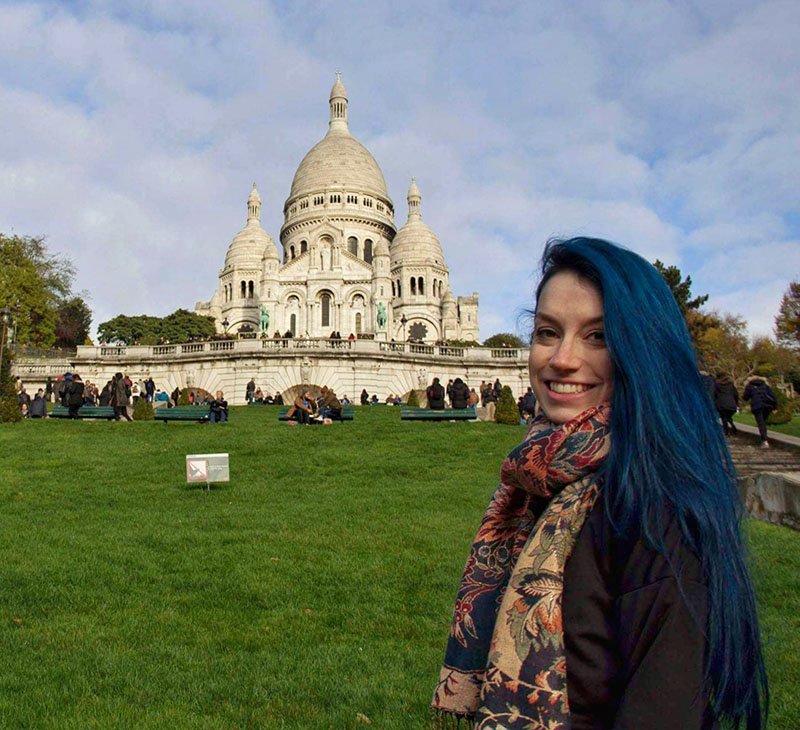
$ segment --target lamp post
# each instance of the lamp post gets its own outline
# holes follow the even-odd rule
[[[406,339],[406,325],[408,321],[408,320],[404,313],[401,317],[400,322],[403,328],[403,340],[405,343]]]
[[[223,319],[221,323],[224,329],[224,334],[227,335],[230,322],[229,321],[227,317]]]
[[[11,310],[9,306],[5,306],[2,310],[2,327],[0,330],[0,368],[2,367],[6,336],[11,314]]]

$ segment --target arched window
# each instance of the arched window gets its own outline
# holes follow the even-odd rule
[[[348,252],[355,256],[357,255],[358,249],[358,241],[355,237],[351,236],[348,239]]]
[[[252,299],[253,297],[254,299],[254,283],[252,280],[248,282],[248,297]]]
[[[398,278],[397,283],[397,295],[398,297],[402,297],[402,291],[401,282]]]
[[[392,297],[395,297],[396,295],[396,290],[394,281],[392,281]]]
[[[355,318],[355,330],[357,335],[362,334],[362,313],[356,313]]]
[[[246,283],[245,281],[241,281],[240,285],[240,289],[241,297],[242,299],[246,298]]]
[[[366,239],[364,242],[364,261],[370,264],[373,260],[373,243],[371,239]]]
[[[308,244],[306,240],[301,240],[300,245],[300,252],[301,254],[306,252],[308,248]]]
[[[290,319],[290,330],[292,334],[292,335],[296,334],[297,328],[297,315],[295,314],[291,314]]]
[[[290,258],[293,259],[296,257],[296,254],[294,245],[293,245],[291,246],[290,247]]]
[[[424,281],[423,277],[419,277],[418,282],[418,286],[419,294],[423,295],[424,293]]]
[[[416,284],[416,278],[412,276],[410,280],[410,287],[411,295],[416,295],[417,291]]]
[[[321,296],[321,327],[330,327],[331,296],[326,293]]]

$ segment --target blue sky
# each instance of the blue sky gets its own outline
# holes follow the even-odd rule
[[[96,324],[120,313],[164,314],[210,297],[229,242],[244,223],[249,186],[256,180],[263,200],[262,224],[276,240],[295,167],[327,130],[327,98],[338,68],[349,93],[351,131],[373,153],[385,174],[400,226],[406,218],[405,195],[413,174],[423,194],[423,217],[442,239],[454,294],[481,293],[481,336],[515,328],[518,310],[529,305],[542,244],[552,235],[588,234],[606,237],[691,273],[696,293],[710,293],[709,308],[742,315],[754,334],[768,334],[787,282],[800,276],[800,3],[723,1],[449,2],[358,3],[153,0],[86,2],[0,2],[0,232],[47,236],[50,248],[71,257],[78,271],[77,287],[89,291]]]

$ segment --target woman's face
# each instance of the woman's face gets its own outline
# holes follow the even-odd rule
[[[610,401],[613,387],[613,366],[605,343],[602,298],[593,285],[568,270],[553,275],[545,285],[540,295],[535,316],[533,338],[529,356],[529,372],[532,387],[538,402],[550,420],[556,423],[565,423],[587,409],[606,401]]]

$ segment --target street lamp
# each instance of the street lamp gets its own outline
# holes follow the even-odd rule
[[[401,317],[400,322],[403,328],[403,340],[405,343],[406,339],[406,325],[408,321],[404,313]]]
[[[221,323],[224,329],[224,334],[227,335],[228,328],[230,323],[227,317],[223,319]]]
[[[2,328],[0,331],[0,367],[2,367],[3,358],[3,354],[8,326],[9,320],[10,322],[11,311],[10,307],[6,305],[2,310]]]

